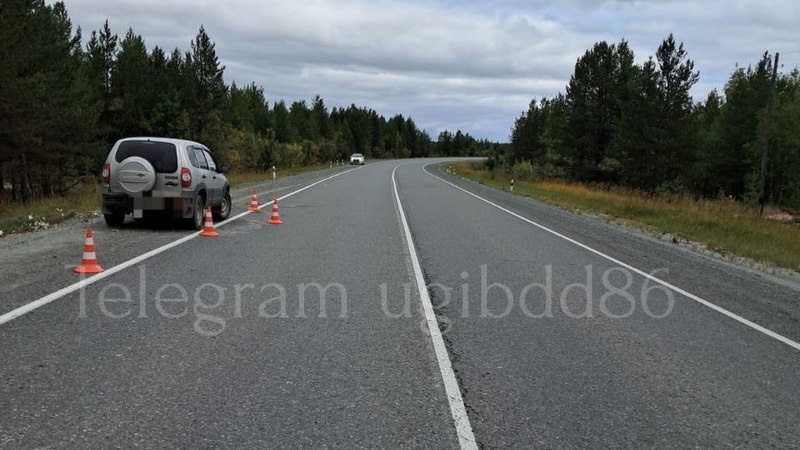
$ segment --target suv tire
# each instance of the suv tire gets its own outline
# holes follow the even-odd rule
[[[192,229],[198,230],[202,230],[204,226],[205,217],[204,213],[205,207],[205,203],[204,199],[202,195],[198,195],[195,201],[195,205],[192,219],[190,219],[190,225]]]
[[[229,191],[225,193],[222,201],[219,206],[213,210],[215,220],[219,221],[227,219],[230,215],[232,207],[231,200],[230,192]]]

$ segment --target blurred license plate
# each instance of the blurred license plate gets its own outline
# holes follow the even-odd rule
[[[140,198],[134,198],[134,209],[147,210],[164,209],[164,198],[138,197]]]

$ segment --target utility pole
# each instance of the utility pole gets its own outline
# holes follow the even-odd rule
[[[763,125],[762,142],[762,154],[761,169],[759,187],[759,193],[760,215],[763,215],[766,198],[765,197],[765,187],[768,163],[768,151],[770,127],[773,100],[777,77],[779,57],[779,53],[776,51],[773,67],[773,72],[771,82],[769,89],[766,108]]]

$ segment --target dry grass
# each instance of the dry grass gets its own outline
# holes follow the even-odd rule
[[[745,257],[777,266],[800,271],[800,227],[759,217],[757,210],[744,204],[727,200],[694,200],[690,198],[659,198],[634,191],[618,189],[606,189],[571,183],[546,181],[515,180],[515,193],[535,198],[546,203],[581,211],[603,214],[641,228],[660,233],[668,233],[692,241],[699,242],[716,251]],[[456,164],[457,173],[478,182],[500,189],[507,189],[510,177],[497,173],[493,178],[489,172],[470,163]]]
[[[80,185],[70,191],[67,195],[34,200],[26,204],[15,203],[8,200],[0,201],[0,231],[6,234],[23,232],[49,228],[58,223],[79,215],[87,215],[99,212],[100,202],[100,183]]]

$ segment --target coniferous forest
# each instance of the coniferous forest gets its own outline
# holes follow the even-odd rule
[[[721,92],[713,89],[702,102],[694,102],[689,92],[700,76],[685,48],[670,35],[661,43],[654,56],[642,64],[634,64],[634,52],[624,40],[616,44],[599,42],[578,59],[565,93],[552,98],[534,99],[512,127],[510,153],[500,162],[515,166],[516,171],[543,178],[556,178],[601,185],[619,185],[650,193],[668,195],[689,195],[700,198],[732,198],[755,203],[759,201],[763,147],[767,144],[768,154],[763,196],[763,202],[800,210],[800,73],[796,70],[786,74],[780,73],[773,84],[773,55],[765,53],[755,65],[735,69]]]
[[[96,181],[109,148],[117,139],[132,136],[162,136],[195,140],[209,146],[220,161],[236,171],[255,171],[344,160],[357,151],[371,158],[399,158],[441,155],[459,156],[476,154],[491,145],[462,132],[441,132],[441,146],[416,126],[412,118],[398,114],[388,119],[369,108],[353,105],[329,109],[320,96],[307,100],[269,102],[261,85],[227,83],[214,43],[202,25],[187,50],[152,47],[149,51],[144,38],[131,29],[120,36],[105,23],[84,38],[82,30],[72,26],[65,3],[45,4],[44,0],[12,0],[0,2],[0,188],[0,195],[17,202],[26,202],[35,198],[64,194],[79,183]]]
[[[686,49],[670,35],[644,64],[637,64],[628,43],[599,42],[578,59],[565,92],[552,98],[534,99],[512,126],[509,146],[478,140],[463,131],[441,131],[435,141],[410,118],[399,114],[387,119],[370,108],[355,106],[328,108],[321,96],[291,102],[269,101],[262,85],[227,83],[214,42],[202,26],[186,48],[168,50],[146,45],[145,39],[130,28],[121,36],[104,23],[84,37],[82,29],[73,27],[64,3],[45,4],[43,0],[13,0],[0,3],[0,187],[0,197],[19,202],[65,193],[80,182],[95,182],[109,147],[120,137],[149,135],[192,139],[208,145],[222,162],[241,172],[331,162],[359,152],[371,159],[440,156],[492,155],[490,162],[512,168],[521,175],[627,187],[657,194],[679,194],[705,198],[727,197],[754,202],[759,201],[762,154],[765,144],[769,150],[762,201],[798,210],[800,204],[800,106],[800,74],[795,70],[772,79],[773,55],[766,53],[752,66],[736,68],[721,91],[714,90],[702,101],[696,102],[689,93],[700,77]]]

